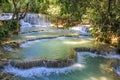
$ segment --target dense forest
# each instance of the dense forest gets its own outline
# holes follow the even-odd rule
[[[12,19],[8,21],[9,20],[0,21],[0,39],[4,40],[5,39],[8,37],[13,35],[14,34],[19,34],[19,32],[20,26],[19,21],[25,17],[27,13],[40,13],[50,15],[51,19],[51,22],[55,23],[57,25],[61,25],[65,28],[73,26],[79,24],[89,24],[92,26],[90,30],[91,33],[94,38],[99,41],[109,43],[119,48],[120,50],[120,0],[23,0],[0,0],[0,13],[13,13]]]

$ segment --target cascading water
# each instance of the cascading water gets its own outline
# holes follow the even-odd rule
[[[91,80],[119,80],[113,75],[112,68],[110,67],[113,62],[116,62],[117,58],[119,61],[120,57],[120,56],[115,54],[114,52],[109,53],[111,54],[106,55],[106,54],[104,55],[87,52],[79,52],[77,53],[77,57],[75,62],[68,66],[61,67],[57,66],[56,67],[52,66],[53,67],[45,66],[44,67],[45,63],[43,63],[41,67],[39,64],[41,64],[40,60],[38,60],[40,57],[47,59],[45,61],[48,59],[53,59],[53,63],[51,60],[47,60],[51,62],[49,65],[55,64],[54,63],[54,59],[62,59],[60,58],[66,59],[65,56],[69,55],[69,53],[73,53],[71,50],[72,48],[77,47],[83,47],[83,44],[90,47],[91,46],[91,40],[89,41],[90,38],[84,38],[84,39],[73,37],[57,37],[59,38],[46,39],[31,41],[26,42],[22,44],[21,43],[21,48],[23,48],[23,52],[17,53],[19,59],[20,58],[26,60],[26,62],[10,62],[10,65],[5,67],[5,71],[14,75],[21,80],[60,80],[64,80],[62,79],[69,80]],[[61,63],[61,60],[57,62],[57,64]],[[84,51],[88,50],[89,51],[91,49],[87,49]],[[117,67],[117,72],[119,71]],[[64,57],[62,56],[63,53]],[[18,57],[14,58],[17,59],[17,58]],[[37,60],[35,60],[36,57]],[[52,45],[55,44],[57,45]],[[18,66],[20,65],[21,67]],[[13,55],[15,55],[14,53]],[[61,65],[63,65],[62,63]],[[70,52],[69,51],[70,49]],[[32,61],[29,61],[30,60]],[[64,61],[63,62],[64,64]]]
[[[117,61],[113,59],[112,60],[110,56],[107,60],[105,57],[104,59],[105,55],[103,56],[88,52],[78,52],[77,59],[76,63],[70,66],[62,68],[55,68],[39,67],[35,67],[28,69],[20,69],[10,66],[10,65],[5,67],[5,71],[14,75],[21,80],[65,80],[63,79],[68,80],[119,80],[119,78],[116,78],[113,74],[110,67],[111,63],[115,62]]]
[[[39,14],[27,14],[25,18],[24,17],[23,21],[31,24],[32,25],[36,25],[45,27],[43,26],[49,26],[50,25],[50,21],[48,16],[47,15]]]
[[[76,26],[71,28],[73,30],[75,30],[79,32],[80,34],[81,35],[87,36],[85,35],[89,36],[90,35],[88,29],[85,25],[80,25],[80,24]]]
[[[9,65],[4,66],[4,71],[11,74],[15,76],[14,79],[16,80],[120,80],[118,76],[117,79],[116,79],[115,74],[112,69],[111,64],[120,60],[120,56],[115,54],[116,53],[112,52],[109,54],[104,54],[104,55],[92,53],[90,52],[95,52],[95,50],[93,49],[88,49],[95,47],[94,44],[95,44],[93,39],[91,38],[89,33],[87,27],[79,25],[68,30],[63,30],[51,28],[53,29],[46,27],[51,25],[47,16],[39,14],[29,14],[22,20],[21,21],[21,32],[31,31],[40,31],[41,28],[47,29],[45,33],[45,31],[30,33],[21,34],[15,37],[12,37],[11,40],[16,40],[16,42],[20,40],[21,39],[25,41],[20,44],[20,49],[14,50],[10,48],[9,51],[12,51],[8,57],[8,59],[10,59]],[[76,49],[82,47],[87,47],[86,49],[76,53],[73,52],[75,52],[74,48]],[[113,70],[120,74],[120,70],[119,66],[117,66],[113,68],[115,69]],[[74,32],[78,36],[73,36]],[[8,49],[10,47],[8,47],[4,49]],[[86,52],[81,52],[82,51],[88,51]],[[52,38],[49,37],[53,36],[52,37]],[[45,39],[42,38],[44,37]]]
[[[114,70],[120,77],[120,60],[118,60],[117,63],[114,64]],[[119,57],[120,59],[120,56]]]
[[[23,19],[19,22],[21,22],[21,32],[30,31],[30,30],[35,31],[33,30],[38,30],[42,27],[48,27],[53,26],[51,23],[48,15],[40,14],[27,14],[24,19]],[[36,27],[37,27],[37,28],[36,29]]]
[[[12,13],[1,13],[0,16],[0,20],[10,20],[12,17]]]

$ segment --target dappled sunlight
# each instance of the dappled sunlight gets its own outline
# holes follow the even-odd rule
[[[113,35],[111,39],[111,43],[114,44],[118,44],[119,37]]]
[[[108,78],[103,76],[102,78],[101,76],[99,80],[110,80]]]
[[[49,14],[56,15],[60,14],[60,6],[50,5],[47,11]]]
[[[31,39],[32,37],[34,39],[38,38],[42,38],[55,37],[59,35],[56,34],[46,34],[42,35],[33,35],[35,36],[29,35],[28,37],[28,35],[24,37],[26,38],[30,39],[29,38]]]
[[[79,31],[81,29],[78,27],[73,27],[70,29]]]
[[[4,23],[0,22],[0,26],[4,25],[2,24]]]
[[[113,68],[112,64],[117,62],[115,61],[117,60],[112,59],[108,61],[107,60],[105,64],[100,64],[99,66],[101,70],[109,72],[113,72]]]
[[[90,41],[81,40],[83,41],[65,41],[62,43],[67,44],[72,44],[70,45],[81,44],[88,43]]]
[[[31,36],[33,35],[29,36],[26,36],[26,38],[36,38],[36,36]]]
[[[58,25],[58,28],[63,28],[63,25]]]
[[[95,77],[89,77],[91,78],[87,80],[112,80],[104,76],[102,76],[97,78]]]
[[[76,63],[76,64],[73,65],[73,67],[84,68],[85,68],[85,65]]]
[[[100,64],[100,67],[102,70],[110,72],[113,71],[113,68],[109,67],[111,66],[107,64]]]

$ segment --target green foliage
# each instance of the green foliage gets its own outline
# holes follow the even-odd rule
[[[24,10],[25,5],[29,2],[30,5],[29,6],[28,12],[36,13],[40,13],[47,14],[51,15],[53,19],[52,21],[56,23],[58,25],[63,25],[64,27],[68,27],[73,26],[77,24],[79,24],[85,19],[87,19],[88,22],[94,26],[92,30],[91,29],[91,34],[95,37],[99,38],[99,39],[104,41],[106,42],[110,41],[111,37],[110,35],[113,35],[119,37],[120,35],[120,0],[15,0],[15,1],[17,4],[17,11],[21,12],[25,11]],[[12,0],[0,0],[0,12],[9,12],[14,11],[13,6]],[[9,25],[13,27],[9,29],[12,30],[16,28],[14,25],[19,25],[19,23],[15,21],[14,21],[13,22]],[[2,31],[3,33],[3,30]]]
[[[13,31],[17,29],[17,23],[19,23],[15,20],[11,20],[9,24],[10,27],[8,28],[12,31]]]
[[[0,29],[0,40],[4,38],[7,38],[9,35],[9,31],[7,27],[3,26],[1,26]]]
[[[11,0],[1,0],[0,3],[0,12],[12,12],[12,5],[10,1]]]
[[[93,27],[90,31],[93,36],[95,37],[99,34],[95,33],[99,30],[98,29],[97,27]]]
[[[82,0],[58,0],[59,4],[60,2],[61,8],[61,15],[65,15],[64,14],[73,16],[77,18],[77,17],[81,17],[81,15],[83,15],[85,13],[86,9],[86,1]]]
[[[29,10],[31,12],[38,13],[42,13],[47,14],[47,10],[49,6],[49,0],[32,0],[30,1]]]
[[[91,31],[93,36],[97,38],[97,40],[102,41],[109,43],[111,43],[112,37],[113,36],[119,37],[120,35],[119,36],[120,30],[120,13],[119,15],[120,11],[120,0],[90,0],[86,2],[88,2],[88,5],[86,13],[87,17],[87,18],[92,25],[93,23],[94,27],[92,31]]]
[[[56,17],[56,20],[54,20],[57,25],[62,25],[64,27],[69,27],[79,24],[77,23],[81,23],[83,17],[86,12],[87,2],[83,0],[57,0],[53,1],[50,1],[50,5],[54,6],[52,7],[54,8],[49,7],[48,9],[50,13],[50,16],[52,13],[52,16]]]

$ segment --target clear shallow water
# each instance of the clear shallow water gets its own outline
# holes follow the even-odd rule
[[[57,37],[59,38],[47,39],[36,40],[34,41],[30,41],[23,43],[20,45],[22,49],[19,50],[21,51],[14,53],[16,54],[10,54],[13,55],[13,58],[20,58],[25,60],[40,59],[63,59],[68,58],[75,54],[75,50],[74,52],[73,48],[80,47],[93,47],[94,42],[92,38],[90,37],[81,37],[83,38],[79,37]]]
[[[91,35],[86,31],[88,31],[86,27],[84,29],[84,26],[79,26],[67,29],[59,29],[52,27],[48,26],[48,27],[35,26],[29,27],[23,27],[22,25],[21,30],[21,32],[28,32],[24,34],[20,34],[16,36],[11,37],[10,40],[16,41],[16,42],[21,40],[34,39],[42,37],[52,37],[56,36],[54,37],[59,36],[77,36],[82,35],[80,36],[89,35],[87,36]]]
[[[33,32],[22,34],[20,34],[16,36],[11,37],[10,40],[12,41],[19,42],[31,39],[34,39],[46,37],[52,37],[65,36],[77,36],[81,33],[78,31],[77,31],[69,29],[66,29],[62,30],[64,29],[59,29],[48,27],[37,27],[36,30],[37,28],[38,32]],[[39,28],[42,30],[44,31],[39,31]],[[35,28],[34,26],[32,30]]]
[[[19,69],[9,66],[5,67],[5,71],[11,73],[15,75],[18,80],[120,80],[114,76],[116,75],[112,72],[110,65],[111,67],[111,63],[116,62],[116,60],[115,59],[111,59],[107,58],[109,59],[104,58],[104,56],[99,56],[95,54],[87,52],[79,52],[78,55],[78,59],[76,63],[71,66],[63,68],[50,68],[40,67],[36,67],[29,69],[24,69],[26,70]]]
[[[78,59],[76,63],[71,66],[63,68],[52,68],[40,67],[36,67],[28,69],[23,69],[25,70],[18,69],[11,66],[7,66],[5,67],[5,71],[10,73],[14,75],[15,77],[15,79],[13,80],[120,80],[118,77],[115,77],[110,66],[112,62],[116,62],[117,59],[120,59],[120,57],[119,55],[111,54],[105,56],[101,55],[99,55],[99,56],[92,53],[83,53],[83,52],[78,54]],[[10,53],[11,58],[15,59],[16,61],[16,58],[26,59],[30,59],[31,60],[40,58],[55,59],[67,58],[68,57],[72,54],[74,54],[73,48],[78,47],[92,47],[94,46],[94,42],[91,38],[87,37],[81,37],[77,38],[73,37],[58,37],[60,38],[49,39],[45,39],[27,42],[27,43],[21,45],[21,49],[17,51],[14,53]],[[15,40],[17,41],[22,40],[33,39],[41,37],[43,37],[58,36],[78,34],[87,35],[86,30],[84,27],[78,28],[75,27],[75,28],[68,30],[59,30],[48,27],[46,26],[50,26],[43,22],[43,20],[39,15],[38,19],[34,14],[27,17],[26,18],[22,23],[21,32],[32,32],[32,33],[22,34],[12,37],[11,40]],[[115,70],[119,75],[120,73],[120,68],[119,68]],[[10,16],[6,17],[3,17],[3,19],[9,19]],[[40,32],[33,32],[31,31],[42,31]]]

